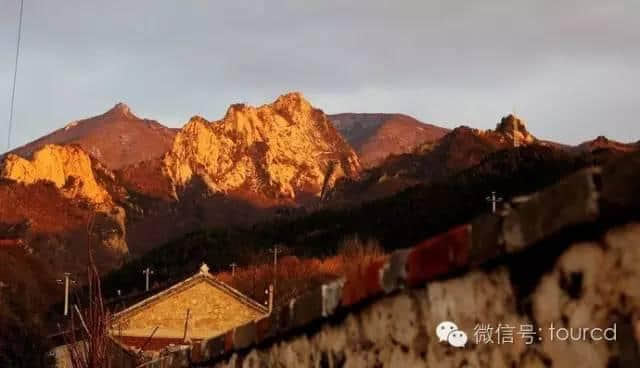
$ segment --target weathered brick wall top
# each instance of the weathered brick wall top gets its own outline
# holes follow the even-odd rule
[[[513,257],[508,257],[495,266],[477,268],[455,276],[430,282],[414,288],[406,288],[356,308],[349,308],[345,316],[335,316],[330,323],[321,323],[300,333],[233,353],[203,364],[207,367],[224,368],[281,367],[316,367],[339,368],[345,367],[452,368],[574,368],[578,367],[603,368],[636,368],[640,366],[640,267],[640,222],[611,227],[589,241],[571,241],[571,236],[547,241]],[[447,340],[442,341],[436,330],[442,321],[450,321],[468,337],[464,347],[451,346]],[[610,340],[594,339],[582,332],[584,327],[599,330],[602,337],[606,328]],[[527,288],[523,275],[532,282],[532,288]],[[573,339],[567,338],[570,328]]]
[[[553,238],[572,229],[607,227],[637,218],[640,212],[640,154],[632,154],[604,168],[591,168],[580,171],[539,192],[506,201],[498,212],[481,215],[467,224],[460,224],[444,234],[428,239],[409,249],[395,251],[388,260],[373,264],[348,279],[338,279],[291,301],[287,306],[258,321],[253,321],[192,345],[186,350],[167,355],[162,366],[171,367],[223,363],[231,356],[238,360],[246,353],[263,354],[248,348],[258,346],[275,346],[284,354],[291,352],[289,343],[279,341],[309,330],[326,319],[347,315],[364,305],[383,302],[385,295],[401,293],[426,287],[430,290],[429,308],[437,311],[442,318],[456,306],[446,304],[446,298],[435,297],[440,282],[449,278],[455,283],[456,277],[481,277],[475,281],[496,286],[494,292],[499,298],[488,306],[473,305],[487,298],[479,293],[460,300],[468,308],[485,308],[497,318],[500,310],[509,313],[505,308],[530,308],[515,304],[512,289],[501,290],[500,283],[508,281],[503,271],[492,275],[478,276],[477,270],[527,253]],[[527,275],[521,276],[524,268],[535,273],[543,265],[527,264],[521,260],[510,276],[527,279]],[[343,366],[345,354],[333,356],[320,357],[320,366]],[[531,360],[535,367],[551,366],[534,351]],[[553,259],[554,249],[547,244],[544,255],[537,260]],[[406,316],[399,315],[388,321],[393,325],[403,322]],[[624,247],[635,247],[638,239],[629,237]],[[359,334],[368,327],[364,324],[352,333]],[[309,345],[308,339],[302,337],[294,341]],[[574,240],[565,240],[562,245],[565,249]],[[625,287],[640,290],[638,285],[626,284]],[[456,367],[470,366],[463,359]],[[374,366],[373,362],[359,364],[354,366]],[[299,358],[301,367],[309,360]],[[625,300],[617,300],[624,306]]]

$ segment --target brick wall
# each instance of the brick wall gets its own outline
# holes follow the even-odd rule
[[[211,367],[434,367],[442,368],[478,367],[640,367],[639,347],[640,335],[640,223],[614,227],[593,240],[563,244],[560,239],[551,241],[537,249],[538,254],[526,253],[487,269],[477,269],[449,280],[432,282],[421,288],[404,290],[369,304],[339,320],[323,324],[311,334],[298,336],[261,348],[235,354]],[[580,328],[609,328],[616,325],[616,341],[559,341],[565,336],[558,328],[571,328],[575,335]],[[441,321],[453,321],[469,336],[466,348],[452,347],[438,339],[434,331]],[[474,330],[481,325],[489,325],[495,329],[492,334],[493,343],[475,339]],[[543,256],[553,256],[553,247],[564,250],[551,263],[551,268],[535,262]],[[532,268],[543,267],[546,272],[522,276],[523,261]],[[502,342],[496,335],[498,324],[502,324]],[[534,336],[525,332],[530,327],[539,332]],[[550,328],[552,324],[556,328],[553,342]],[[513,342],[509,342],[509,331],[513,331]]]

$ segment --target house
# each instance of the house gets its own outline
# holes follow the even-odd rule
[[[217,280],[210,274],[207,265],[203,264],[197,274],[175,285],[123,310],[114,315],[110,335],[113,341],[125,351],[138,356],[153,356],[164,350],[178,348],[218,335],[251,321],[257,321],[269,315],[269,308],[251,299],[228,285]]]

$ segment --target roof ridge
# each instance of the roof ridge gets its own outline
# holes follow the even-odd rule
[[[268,308],[256,301],[250,297],[244,294],[230,285],[223,282],[214,277],[213,275],[209,274],[208,279],[222,289],[223,289],[228,293],[234,296],[242,301],[249,306],[259,309],[261,312],[268,313]]]
[[[162,298],[167,297],[173,294],[181,291],[198,281],[202,280],[206,281],[230,295],[234,297],[244,304],[257,310],[263,313],[267,313],[268,309],[259,303],[223,282],[217,279],[207,271],[205,271],[201,268],[197,273],[162,290],[128,307],[112,316],[113,320],[118,319],[144,307],[153,305],[157,301]]]

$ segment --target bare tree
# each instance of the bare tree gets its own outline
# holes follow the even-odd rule
[[[82,307],[79,296],[78,302],[74,307],[71,314],[69,332],[64,336],[73,368],[111,368],[111,358],[109,351],[108,325],[110,317],[109,312],[104,304],[102,295],[100,277],[93,255],[93,244],[92,240],[94,221],[94,214],[89,219],[87,227],[87,247],[88,251],[86,307]]]

